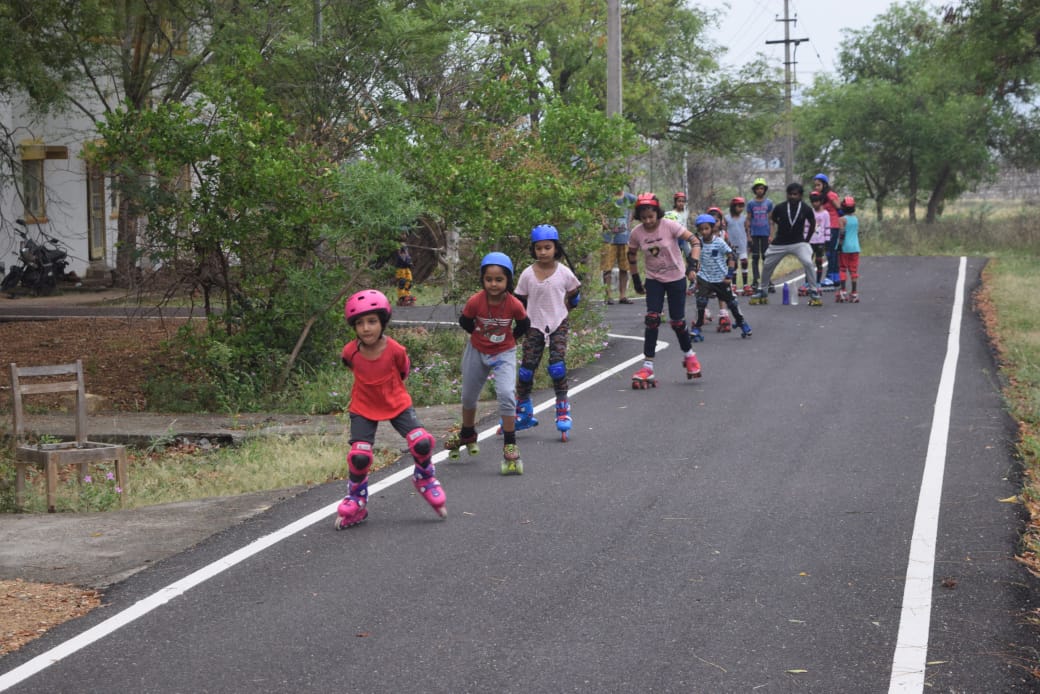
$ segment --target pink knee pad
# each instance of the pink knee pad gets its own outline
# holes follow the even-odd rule
[[[429,432],[422,427],[418,427],[411,431],[406,435],[409,451],[416,463],[424,467],[432,457],[432,453],[435,446],[435,439]]]
[[[352,445],[347,457],[348,459],[348,467],[351,474],[358,476],[362,476],[366,475],[373,461],[373,447],[371,443],[363,441],[355,441]]]

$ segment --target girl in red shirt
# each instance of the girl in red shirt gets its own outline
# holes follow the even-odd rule
[[[515,428],[517,363],[516,354],[516,339],[525,335],[530,325],[524,306],[512,293],[514,267],[510,258],[502,252],[491,252],[482,259],[480,274],[482,289],[470,297],[463,308],[459,323],[471,336],[464,349],[461,366],[462,388],[462,428],[446,440],[445,445],[453,459],[459,457],[459,449],[464,445],[471,456],[479,452],[475,422],[479,396],[490,374],[494,379],[504,441],[503,458],[499,468],[502,475],[518,475],[523,473],[523,466],[516,440]]]
[[[351,449],[347,457],[349,474],[348,493],[337,509],[336,530],[357,525],[367,518],[368,472],[373,461],[373,448],[378,422],[387,421],[405,438],[415,463],[413,482],[416,489],[440,517],[446,517],[446,497],[436,477],[432,457],[436,440],[419,422],[404,381],[410,370],[410,361],[404,346],[384,334],[391,315],[391,305],[383,292],[367,289],[352,295],[346,302],[344,311],[347,322],[357,334],[357,338],[346,344],[341,354],[344,364],[353,371],[354,378],[349,409]]]

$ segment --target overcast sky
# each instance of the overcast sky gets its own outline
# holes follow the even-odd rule
[[[875,18],[897,2],[890,0],[815,0],[788,0],[790,17],[798,20],[791,25],[791,38],[809,38],[808,42],[799,45],[794,56],[796,76],[800,86],[808,86],[818,72],[834,72],[843,28],[863,29],[872,26]],[[690,0],[691,5],[709,9],[722,9],[728,4],[732,9],[724,10],[716,38],[719,43],[730,48],[722,62],[728,65],[743,65],[761,51],[775,64],[782,68],[784,57],[784,45],[765,45],[766,40],[784,40],[784,23],[778,20],[784,17],[784,0]]]

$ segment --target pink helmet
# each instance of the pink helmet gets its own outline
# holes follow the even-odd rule
[[[354,294],[346,300],[344,311],[345,317],[348,324],[353,327],[359,317],[369,313],[378,313],[384,328],[389,321],[392,311],[390,302],[382,292],[372,289],[366,289]]]

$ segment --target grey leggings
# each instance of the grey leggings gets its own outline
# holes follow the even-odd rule
[[[512,348],[494,355],[487,355],[474,348],[469,341],[465,346],[461,364],[462,390],[462,408],[471,410],[476,409],[480,394],[488,378],[492,373],[499,407],[499,415],[511,417],[516,416],[516,398],[515,394],[517,370],[516,349]]]

